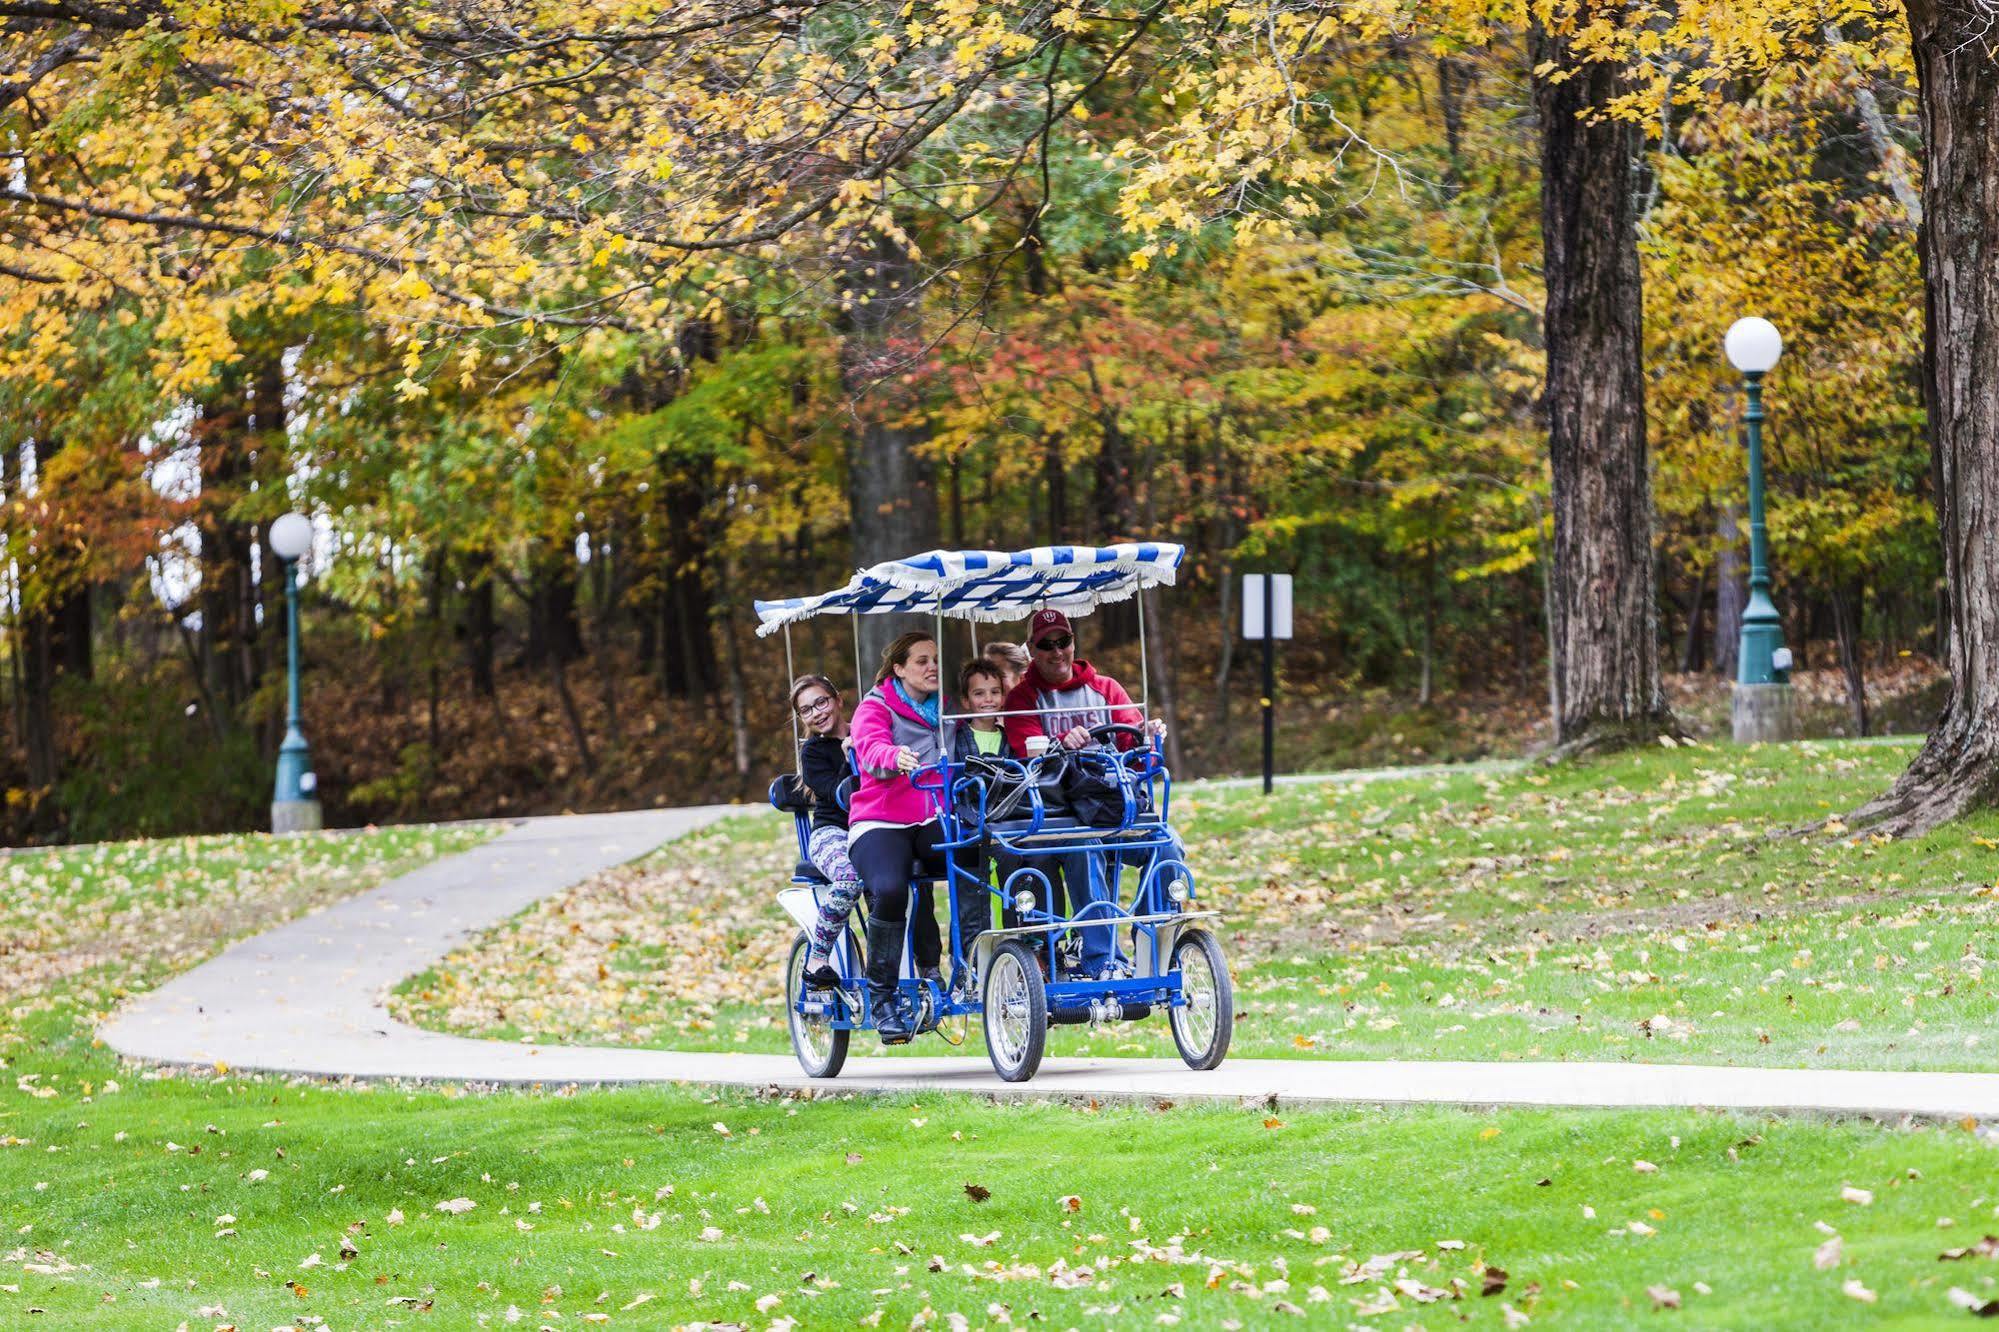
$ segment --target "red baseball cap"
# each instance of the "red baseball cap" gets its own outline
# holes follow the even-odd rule
[[[1067,616],[1057,609],[1045,607],[1035,612],[1031,619],[1028,640],[1030,645],[1036,644],[1044,633],[1050,630],[1057,629],[1073,634],[1073,628]]]

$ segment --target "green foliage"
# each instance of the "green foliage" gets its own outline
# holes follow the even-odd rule
[[[87,686],[66,681],[59,702],[77,729],[77,747],[89,760],[69,766],[54,792],[65,817],[67,839],[82,842],[128,837],[222,832],[267,823],[272,769],[251,731],[235,726],[218,740],[196,697],[183,697],[177,706],[161,706],[162,680],[122,673]]]

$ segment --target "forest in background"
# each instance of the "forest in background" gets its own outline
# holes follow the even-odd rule
[[[502,165],[481,181],[367,123],[325,162],[288,158],[278,83],[291,52],[191,5],[0,7],[16,89],[0,109],[17,166],[0,275],[9,326],[0,372],[5,842],[260,826],[283,708],[282,590],[263,535],[277,514],[303,508],[320,526],[306,584],[306,727],[334,822],[748,797],[786,753],[781,648],[754,638],[750,599],[832,587],[858,565],[927,548],[1171,538],[1190,548],[1181,586],[1148,602],[1154,693],[1192,774],[1241,768],[1257,692],[1230,598],[1238,573],[1280,569],[1296,576],[1301,639],[1283,650],[1292,763],[1515,751],[1549,728],[1552,549],[1541,213],[1544,54],[1526,22],[1477,32],[1358,26],[1312,47],[1280,153],[1220,184],[1175,157],[1255,153],[1211,129],[1235,84],[1170,77],[1158,65],[1188,34],[1105,11],[1095,33],[1045,14],[1037,48],[872,178],[866,226],[830,214],[809,238],[648,262],[619,208],[700,171],[777,171],[759,158],[700,157],[701,128],[648,125],[630,84],[592,81],[584,54],[537,84],[520,77],[521,34],[436,38],[438,52],[486,40],[509,58],[460,131]],[[1851,5],[1845,20],[1794,30],[1786,60],[1700,75],[1661,38],[1625,181],[1639,234],[1656,641],[1667,668],[1728,678],[1744,591],[1739,386],[1720,355],[1721,332],[1743,313],[1772,318],[1788,346],[1768,385],[1771,537],[1787,642],[1836,680],[1847,732],[1870,731],[1868,679],[1941,654],[1945,613],[1923,406],[1916,88],[1904,29]],[[522,230],[463,229],[463,250],[420,265],[379,262],[394,226],[509,213]],[[800,6],[788,38],[811,59],[884,40],[861,8]],[[324,103],[407,114],[419,85],[383,82],[349,52]],[[1083,626],[1086,655],[1135,677],[1134,609],[1109,607]],[[853,674],[844,625],[801,633],[802,660]],[[477,62],[437,59],[434,96],[463,99]],[[303,29],[345,7],[250,6]],[[730,91],[736,116],[761,110],[710,63],[687,76]],[[267,221],[319,219],[304,259]],[[480,6],[436,5],[433,19],[464,24]],[[173,228],[194,199],[212,225]],[[71,9],[52,27],[10,12]],[[365,278],[327,258],[354,249]]]

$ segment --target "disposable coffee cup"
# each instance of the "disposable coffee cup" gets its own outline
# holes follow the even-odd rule
[[[1049,737],[1044,734],[1036,734],[1025,737],[1025,745],[1027,753],[1030,758],[1038,757],[1045,753],[1050,743]]]

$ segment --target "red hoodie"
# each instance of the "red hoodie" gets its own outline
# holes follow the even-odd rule
[[[1142,725],[1145,717],[1122,686],[1110,677],[1097,673],[1087,661],[1076,660],[1070,678],[1058,686],[1048,686],[1033,665],[1005,699],[1003,710],[1009,712],[1037,709],[1041,715],[1007,716],[1003,722],[1008,746],[1016,753],[1025,754],[1027,736],[1046,735],[1053,741],[1077,725],[1092,727],[1112,722]],[[1111,738],[1118,749],[1135,748],[1140,742],[1131,736],[1119,734]]]

